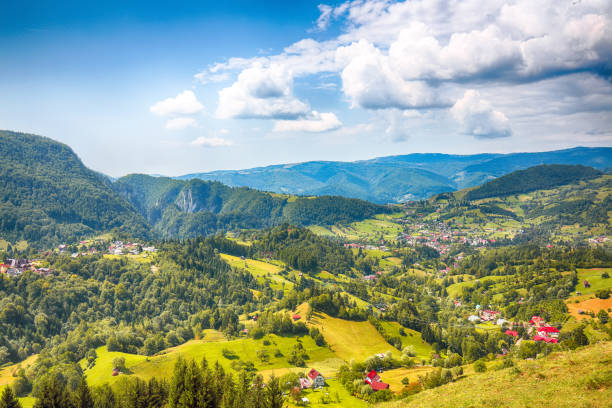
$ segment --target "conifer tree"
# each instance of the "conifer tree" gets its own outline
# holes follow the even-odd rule
[[[162,408],[165,406],[168,396],[167,387],[167,383],[164,381],[159,381],[154,377],[149,380],[148,387],[148,408]]]
[[[184,389],[183,393],[179,399],[179,403],[178,408],[204,408],[202,395],[203,391],[203,384],[202,373],[199,366],[192,360],[188,363],[185,371],[184,384]]]
[[[4,389],[0,398],[0,408],[22,408],[20,403],[15,396],[10,386],[6,386]]]
[[[93,394],[94,403],[95,408],[116,408],[116,396],[111,388],[107,383],[94,389]]]
[[[283,397],[278,378],[272,375],[269,380],[266,389],[266,408],[282,408],[283,404]]]
[[[213,392],[214,398],[213,403],[215,408],[220,406],[224,391],[225,373],[223,368],[217,360],[215,363],[213,383],[214,385]]]
[[[232,374],[228,373],[225,377],[224,381],[223,390],[223,395],[220,406],[222,408],[233,408],[236,395],[236,391],[234,382]]]
[[[55,376],[52,376],[44,381],[40,389],[39,396],[34,405],[34,408],[74,408],[64,384],[58,380]]]
[[[175,365],[172,380],[170,386],[168,401],[169,408],[183,408],[180,404],[181,397],[185,391],[185,377],[187,369],[186,363],[180,356]]]
[[[233,408],[240,408],[247,407],[250,398],[249,394],[250,380],[246,371],[242,370],[237,381],[236,390]]]
[[[94,408],[94,402],[90,390],[84,377],[81,377],[81,380],[75,394],[75,408]]]
[[[252,386],[250,390],[249,407],[252,408],[264,408],[266,403],[266,397],[264,388],[263,377],[260,375],[256,375],[252,382]]]

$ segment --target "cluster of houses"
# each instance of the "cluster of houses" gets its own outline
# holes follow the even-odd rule
[[[369,250],[374,250],[389,251],[388,247],[384,245],[378,246],[366,244],[352,243],[345,243],[344,246],[346,248],[358,249]]]
[[[54,272],[50,268],[42,267],[38,267],[39,260],[17,259],[8,259],[3,262],[5,263],[0,264],[0,273],[4,274],[8,277],[17,277],[21,275],[25,272],[29,270],[42,276],[48,276]]]
[[[598,245],[603,244],[610,241],[610,240],[611,239],[606,236],[597,236],[599,237],[590,238],[588,239],[588,243],[591,245]]]
[[[108,247],[105,253],[115,255],[124,255],[128,254],[137,255],[143,252],[155,252],[158,250],[153,246],[143,246],[142,244],[135,242],[129,242],[125,243],[122,241],[113,241]],[[70,253],[72,258],[76,258],[80,256],[92,255],[98,253],[98,249],[91,245],[90,247],[79,252]],[[58,247],[58,253],[66,253],[69,247],[65,244],[61,244]],[[79,244],[83,246],[87,245],[88,241],[81,241]]]
[[[317,371],[317,370],[313,368],[308,373],[306,377],[299,379],[300,389],[313,389],[322,388],[325,384],[325,379],[322,374]]]

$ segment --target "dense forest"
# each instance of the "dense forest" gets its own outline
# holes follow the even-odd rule
[[[368,218],[377,213],[385,213],[390,210],[386,207],[351,198],[325,196],[321,197],[298,197],[271,194],[243,187],[233,188],[220,183],[195,179],[187,181],[138,174],[122,177],[113,184],[115,191],[133,204],[147,219],[161,237],[176,237],[183,238],[213,234],[218,231],[251,228],[264,228],[284,223],[300,225],[347,223]]]
[[[0,169],[0,237],[14,243],[21,240],[26,240],[40,247],[49,247],[60,242],[72,242],[83,236],[103,232],[114,231],[115,233],[144,238],[149,237],[149,228],[145,219],[125,200],[114,193],[107,178],[86,168],[68,146],[40,136],[4,131],[0,131],[0,154],[2,158]]]
[[[593,168],[579,165],[556,165],[547,165],[535,166],[527,169],[514,172],[490,181],[468,192],[464,199],[470,200],[474,200],[492,197],[502,197],[515,194],[525,193],[537,190],[543,190],[563,185],[591,179],[601,176],[603,173]]]

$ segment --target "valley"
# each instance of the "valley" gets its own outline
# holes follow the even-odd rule
[[[99,401],[117,401],[130,408],[135,394],[161,408],[179,389],[181,394],[208,392],[229,408],[261,398],[282,400],[282,406],[344,407],[391,406],[506,406],[490,391],[479,391],[477,398],[456,388],[480,389],[482,382],[495,382],[493,390],[505,387],[545,387],[553,402],[563,398],[579,405],[588,399],[594,407],[604,406],[611,387],[606,360],[612,334],[611,312],[612,272],[611,210],[612,175],[582,165],[536,166],[477,186],[386,206],[340,197],[298,197],[225,186],[220,183],[134,175],[97,185],[109,196],[109,223],[93,225],[84,211],[77,222],[69,216],[69,200],[62,215],[38,199],[36,183],[20,194],[21,205],[52,219],[57,232],[40,235],[4,222],[1,273],[0,278],[0,385],[10,385],[24,407],[31,407],[48,393],[70,399],[86,388]],[[112,207],[134,218],[129,228],[113,227]],[[515,406],[543,406],[542,397],[526,391]],[[574,363],[581,376],[562,382],[552,381],[557,376],[566,376]],[[84,200],[96,176],[79,193]],[[189,381],[202,382],[200,387],[189,392]]]

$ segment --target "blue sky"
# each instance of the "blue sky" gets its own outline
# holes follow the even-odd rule
[[[544,0],[534,6],[532,1],[454,1],[422,0],[406,2],[357,0],[349,2],[272,1],[196,2],[123,2],[3,1],[0,5],[0,128],[41,134],[69,144],[90,168],[115,176],[138,172],[174,175],[218,169],[232,169],[311,160],[351,160],[415,152],[473,153],[547,150],[582,145],[591,146],[612,145],[612,64],[611,3],[599,0],[577,2]]]

